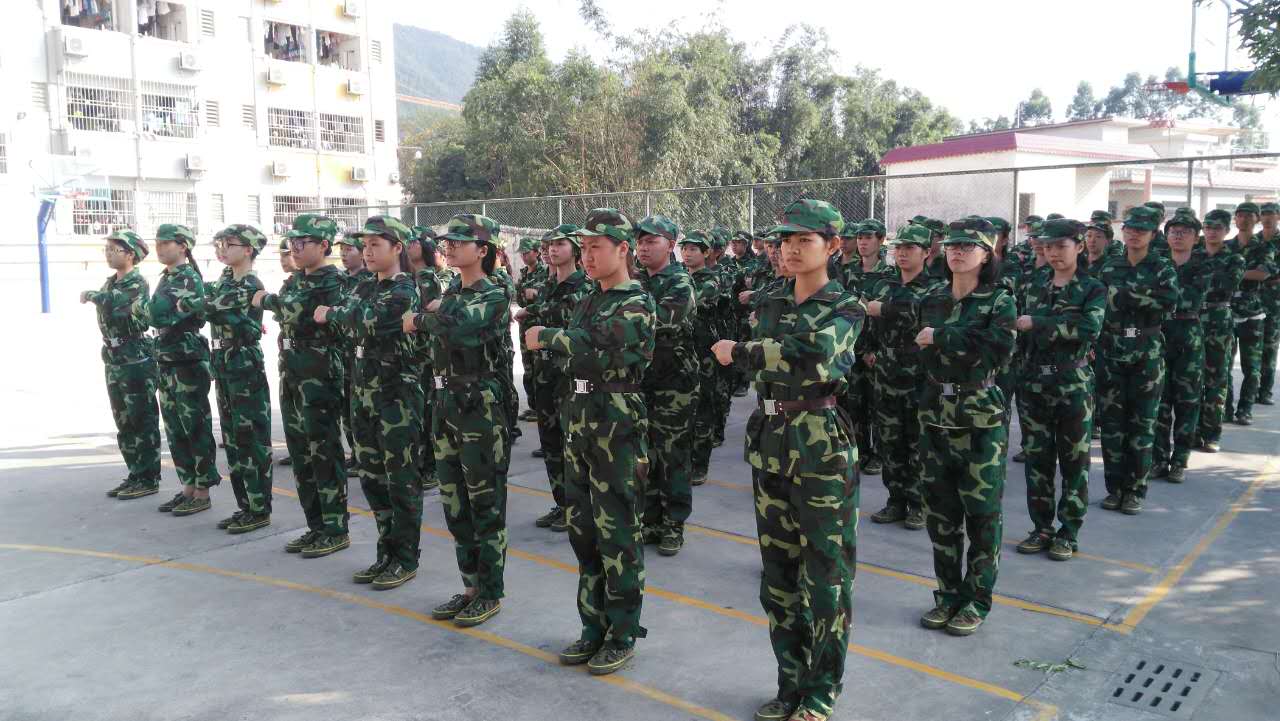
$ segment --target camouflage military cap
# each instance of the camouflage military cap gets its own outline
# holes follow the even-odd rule
[[[1148,230],[1153,231],[1157,229],[1162,218],[1162,214],[1158,210],[1144,205],[1131,208],[1127,213],[1123,223],[1124,227],[1140,230]]]
[[[913,245],[928,249],[932,247],[932,232],[921,224],[910,223],[899,228],[896,234],[896,241],[897,245]]]
[[[1062,219],[1066,217],[1063,214],[1059,213],[1050,213],[1043,219],[1047,222],[1053,220]]]
[[[831,204],[825,201],[810,199],[800,199],[787,206],[783,213],[783,222],[775,227],[780,234],[815,232],[829,236],[838,236],[845,226],[845,222],[839,211]]]
[[[744,231],[737,231],[732,235],[731,241],[740,241],[750,245],[754,238],[750,232]]]
[[[996,216],[989,216],[985,219],[992,224],[997,233],[1008,233],[1012,231],[1012,227],[1010,223],[1003,218]]]
[[[195,244],[195,236],[191,229],[183,225],[166,223],[159,226],[156,231],[156,241],[174,241],[189,246]]]
[[[1197,233],[1202,229],[1202,225],[1192,209],[1188,208],[1178,208],[1175,212],[1172,218],[1167,221],[1164,228],[1166,233],[1172,226],[1183,226],[1193,228]]]
[[[1040,227],[1036,237],[1038,242],[1050,242],[1061,239],[1081,240],[1082,226],[1078,221],[1064,218],[1046,220]]]
[[[1031,214],[1024,219],[1023,224],[1028,225],[1039,222],[1043,222],[1044,218],[1042,216]]]
[[[946,235],[948,230],[948,225],[944,221],[937,219],[926,219],[923,225],[931,231],[931,233],[936,234]]]
[[[1280,203],[1272,202],[1268,202],[1260,204],[1260,210],[1261,214],[1280,214]]]
[[[529,236],[525,236],[520,238],[517,250],[518,253],[534,252],[540,250],[540,243],[539,239]]]
[[[279,244],[279,251],[282,255],[286,255],[291,254],[292,250],[289,239],[286,237],[282,238]]]
[[[337,222],[327,216],[316,214],[303,214],[294,219],[291,230],[287,231],[285,235],[289,238],[311,238],[333,242],[338,232]]]
[[[914,215],[909,221],[909,223],[921,225],[924,225],[929,219],[926,215]]]
[[[590,211],[581,228],[573,232],[577,237],[596,236],[606,236],[634,248],[635,238],[635,228],[629,217],[620,210],[612,208],[598,208]]]
[[[663,237],[674,242],[679,238],[679,226],[674,220],[662,215],[651,215],[642,219],[636,226],[637,235],[655,235]]]
[[[540,241],[543,243],[548,243],[563,239],[568,240],[575,247],[580,247],[580,242],[575,232],[581,228],[575,224],[567,223],[560,225],[544,234]]]
[[[252,249],[255,254],[259,252],[266,246],[267,236],[253,226],[244,224],[233,224],[218,232],[214,237],[214,241],[225,240],[235,240]]]
[[[362,229],[346,233],[347,239],[358,239],[368,236],[381,236],[392,242],[405,243],[414,238],[414,232],[400,220],[391,216],[382,215],[370,217],[365,223]]]
[[[708,251],[712,246],[712,239],[709,232],[701,229],[695,229],[686,233],[684,237],[680,239],[679,244],[682,245],[690,244],[699,246]]]
[[[105,239],[110,242],[116,242],[122,244],[134,254],[136,261],[140,261],[149,254],[149,247],[143,239],[134,231],[127,229],[115,230]]]
[[[1232,221],[1232,215],[1229,211],[1222,209],[1216,209],[1208,212],[1203,220],[1203,227],[1210,227],[1229,228]]]
[[[1086,226],[1086,230],[1095,230],[1100,232],[1109,237],[1112,235],[1112,228],[1109,222],[1094,221],[1090,223]]]
[[[1256,215],[1260,214],[1260,209],[1257,203],[1247,201],[1237,205],[1234,212],[1238,214],[1241,213],[1251,213]]]
[[[782,236],[779,230],[779,226],[775,225],[769,227],[764,230],[761,236],[765,242],[775,245],[780,245]]]
[[[716,226],[710,230],[710,236],[713,248],[724,248],[728,245],[731,235],[729,229],[723,226]]]
[[[1109,223],[1113,222],[1114,218],[1110,212],[1103,210],[1096,210],[1091,213],[1090,220],[1091,223]]]
[[[1143,203],[1144,207],[1152,208],[1158,211],[1162,220],[1166,212],[1166,207],[1162,202],[1153,200]]]
[[[433,240],[437,238],[437,234],[430,226],[413,226],[411,229],[414,238],[418,240]]]
[[[869,234],[883,237],[887,232],[883,223],[873,218],[869,218],[861,221],[856,225],[858,235]]]
[[[1042,219],[1027,223],[1027,235],[1028,239],[1033,240],[1039,237],[1040,234],[1046,221]]]
[[[446,228],[446,233],[438,238],[442,240],[483,243],[488,243],[497,247],[500,230],[500,225],[493,219],[483,215],[475,214],[457,214],[451,218]]]
[[[349,245],[359,250],[363,251],[364,247],[363,237],[359,231],[354,230],[338,235],[334,241],[334,245]]]
[[[949,232],[947,236],[942,242],[943,246],[951,245],[974,244],[989,250],[993,250],[995,246],[993,233],[995,228],[985,218],[977,217],[954,220],[949,226]]]

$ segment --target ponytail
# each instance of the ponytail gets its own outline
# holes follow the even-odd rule
[[[406,244],[402,242],[395,243],[400,246],[401,250],[399,257],[399,261],[400,271],[408,274],[413,275],[413,272],[410,261],[408,257],[408,249]]]
[[[203,275],[200,267],[193,254],[190,244],[185,244],[184,247],[186,258],[196,271],[198,276],[203,280]]]
[[[495,251],[496,247],[492,243],[486,244],[487,250],[486,254],[481,260],[481,267],[483,272],[487,275],[491,275],[495,270],[497,262],[497,254]]]

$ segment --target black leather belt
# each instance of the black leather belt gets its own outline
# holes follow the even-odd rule
[[[1040,376],[1049,376],[1056,375],[1062,371],[1079,369],[1089,365],[1088,359],[1082,359],[1073,363],[1065,365],[1034,364],[1030,367],[1037,369]]]
[[[1170,315],[1171,319],[1178,320],[1194,320],[1198,321],[1200,317],[1198,312],[1177,312]]]
[[[993,387],[995,383],[994,379],[989,377],[981,381],[960,383],[941,382],[930,377],[929,380],[936,385],[941,386],[942,390],[941,393],[945,396],[954,396],[961,392],[969,392],[981,390]]]
[[[286,337],[280,338],[280,347],[284,350],[293,350],[303,348],[323,348],[331,345],[326,341],[315,339],[301,339]]]
[[[1120,337],[1127,338],[1132,338],[1149,337],[1161,332],[1161,326],[1154,326],[1150,327],[1112,327],[1110,330],[1119,332]]]
[[[136,336],[112,337],[104,337],[103,341],[106,346],[113,349],[118,348],[130,342],[140,341],[148,336],[142,335],[138,335]]]
[[[1214,309],[1229,308],[1231,305],[1230,301],[1222,301],[1220,302],[1208,302],[1204,304],[1203,309]]]
[[[598,382],[586,379],[573,378],[572,383],[572,391],[576,394],[586,394],[595,392],[612,393],[637,393],[641,391],[640,383],[614,382]]]
[[[219,339],[215,338],[210,340],[210,346],[212,350],[227,350],[244,347],[253,344],[235,339]]]
[[[811,399],[787,400],[761,399],[761,406],[765,415],[770,416],[792,413],[817,411],[837,407],[837,399],[833,396]]]
[[[476,374],[472,375],[437,375],[433,376],[432,387],[437,390],[451,388],[469,384],[474,384],[482,380],[489,379],[495,377],[493,374]]]

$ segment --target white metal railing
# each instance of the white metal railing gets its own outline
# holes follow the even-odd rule
[[[195,86],[149,81],[144,81],[142,85],[141,106],[143,131],[159,137],[191,139],[195,137],[199,122],[198,113],[197,90]]]
[[[279,108],[268,108],[268,120],[269,142],[270,146],[300,149],[315,149],[315,115],[307,111]]]
[[[116,230],[134,226],[135,199],[134,191],[126,189],[100,188],[91,188],[86,191],[86,195],[72,200],[72,234],[79,236],[105,236]]]
[[[103,132],[125,132],[131,130],[135,119],[132,90],[129,79],[72,72],[66,72],[66,122],[77,130]]]
[[[348,116],[326,113],[320,113],[319,117],[320,139],[320,148],[325,151],[361,153],[365,152],[365,140],[363,118],[356,116]]]

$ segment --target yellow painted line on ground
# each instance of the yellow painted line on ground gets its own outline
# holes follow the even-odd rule
[[[1268,479],[1280,466],[1280,458],[1273,457],[1257,473],[1244,492],[1221,515],[1213,527],[1126,615],[1120,623],[1109,627],[1120,633],[1130,634],[1160,602],[1164,600],[1191,567],[1252,500]]]
[[[61,547],[21,544],[0,544],[0,549],[59,554],[122,561],[212,575],[310,594],[357,605],[405,618],[446,631],[466,636],[558,666],[558,656],[495,634],[473,628],[461,628],[448,621],[435,620],[426,614],[403,607],[380,602],[364,596],[295,582],[273,577],[235,571],[211,566],[147,557]],[[733,721],[733,717],[693,703],[622,676],[589,676],[593,679],[711,721]],[[565,671],[586,672],[585,667],[575,667]]]

